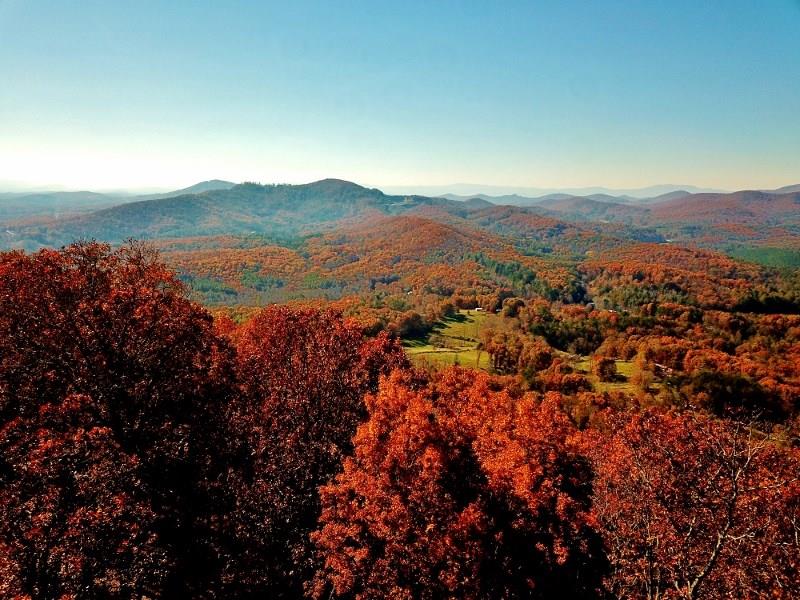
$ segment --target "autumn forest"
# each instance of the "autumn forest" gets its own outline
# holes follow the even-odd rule
[[[0,599],[301,598],[635,598],[648,599],[795,598],[800,596],[800,277],[788,260],[800,249],[798,193],[708,194],[692,205],[690,195],[638,205],[609,200],[601,218],[579,218],[543,201],[526,207],[478,198],[396,197],[338,180],[301,186],[239,185],[56,215],[7,217],[0,261]]]

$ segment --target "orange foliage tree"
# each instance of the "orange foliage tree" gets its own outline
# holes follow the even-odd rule
[[[368,397],[369,421],[360,427],[355,438],[355,455],[345,461],[344,472],[322,490],[323,510],[318,531],[312,535],[323,563],[310,589],[315,597],[380,598],[454,597],[594,597],[606,563],[590,515],[591,475],[584,460],[576,453],[572,443],[573,426],[558,407],[558,395],[513,397],[506,391],[495,391],[487,375],[453,369],[418,390],[398,374],[384,381],[377,395]]]

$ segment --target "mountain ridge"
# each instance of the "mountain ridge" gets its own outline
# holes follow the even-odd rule
[[[783,193],[748,191],[719,194],[692,194],[680,189],[645,201],[601,195],[577,196],[559,193],[531,200],[517,195],[502,198],[445,196],[392,195],[345,180],[330,178],[303,184],[232,183],[214,179],[155,198],[141,197],[89,212],[6,223],[0,231],[0,246],[30,249],[67,244],[75,239],[96,239],[117,244],[127,238],[154,239],[222,235],[256,235],[288,238],[316,233],[378,215],[425,214],[442,222],[462,218],[484,229],[526,237],[525,231],[530,230],[535,241],[543,247],[568,230],[571,240],[581,237],[587,231],[622,239],[674,240],[720,247],[726,242],[778,239],[774,236],[800,235],[800,192]],[[742,225],[750,229],[732,229],[730,225]],[[496,209],[513,206],[514,211]]]
[[[130,237],[149,239],[157,238],[225,234],[242,234],[297,235],[343,219],[358,216],[371,210],[386,214],[398,214],[420,205],[449,205],[458,210],[469,210],[471,206],[446,200],[419,196],[393,196],[346,181],[335,179],[327,179],[306,184],[294,185],[285,184],[267,185],[248,183],[234,185],[228,189],[211,189],[206,191],[148,199],[138,199],[85,214],[54,220],[47,223],[11,228],[5,233],[17,239],[31,239],[42,245],[61,245],[78,238],[94,238],[116,243]]]

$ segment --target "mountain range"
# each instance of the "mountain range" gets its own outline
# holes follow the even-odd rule
[[[205,182],[189,189],[163,195],[156,198],[134,198],[108,208],[57,218],[6,224],[5,241],[19,242],[29,240],[39,245],[60,245],[77,238],[93,238],[115,242],[131,237],[146,239],[227,234],[236,235],[253,234],[290,236],[318,229],[327,224],[372,213],[397,214],[421,205],[431,206],[452,204],[463,210],[469,208],[470,203],[457,203],[445,199],[413,196],[392,196],[345,181],[330,179],[304,185],[262,185],[251,183],[234,185],[227,182]]]
[[[484,195],[497,197],[508,196],[539,197],[554,194],[565,194],[575,196],[587,196],[597,194],[619,197],[642,198],[650,198],[679,190],[683,190],[692,193],[723,193],[727,191],[715,188],[706,188],[683,184],[662,184],[638,188],[616,189],[601,187],[563,188],[550,188],[499,186],[463,183],[457,184],[430,186],[384,186],[385,190],[396,194],[411,193],[435,196],[444,196],[449,194],[470,197]]]
[[[473,198],[479,198],[497,204],[504,204],[522,206],[546,206],[550,203],[573,199],[585,199],[601,202],[608,202],[624,204],[643,205],[656,204],[664,201],[702,194],[710,194],[723,195],[733,193],[723,191],[702,189],[691,186],[654,186],[637,190],[629,190],[625,193],[620,191],[615,192],[608,190],[602,192],[592,191],[603,188],[587,188],[584,193],[561,191],[548,193],[540,195],[523,195],[515,193],[511,194],[493,195],[484,193],[466,194],[444,193],[439,196],[454,200],[465,200]],[[772,190],[757,190],[769,194],[783,194],[795,192],[800,192],[800,184],[795,184]],[[646,195],[645,192],[659,192],[653,195]]]
[[[155,239],[219,235],[257,235],[275,237],[290,237],[311,234],[377,216],[410,214],[502,233],[506,227],[512,227],[516,236],[524,236],[527,227],[540,239],[553,236],[543,232],[581,230],[625,239],[672,240],[716,247],[731,243],[765,243],[776,236],[784,240],[800,236],[800,194],[794,185],[769,192],[753,191],[696,194],[677,189],[654,197],[638,198],[597,193],[584,196],[556,193],[538,197],[477,195],[469,197],[451,196],[392,195],[342,180],[328,179],[301,185],[265,185],[211,180],[165,194],[130,197],[118,197],[88,192],[59,192],[42,195],[6,195],[0,202],[5,208],[0,244],[4,247],[34,248],[63,245],[79,238],[92,238],[117,243],[129,237]],[[13,214],[13,206],[27,205],[28,214]]]

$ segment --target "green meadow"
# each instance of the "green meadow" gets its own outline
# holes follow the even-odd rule
[[[430,334],[424,337],[403,340],[403,345],[409,358],[418,366],[427,366],[437,368],[454,365],[489,370],[491,362],[488,354],[478,349],[480,331],[486,318],[486,313],[473,310],[463,310],[454,316],[442,320],[436,324]]]

